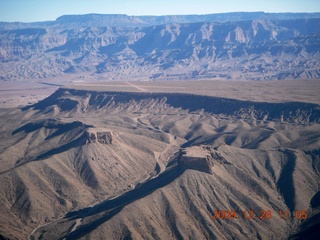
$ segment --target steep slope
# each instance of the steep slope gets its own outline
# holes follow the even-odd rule
[[[277,183],[282,178],[280,171],[272,172],[276,169],[282,169],[284,163],[290,159],[290,154],[276,150],[263,152],[242,150],[227,146],[222,146],[214,151],[220,153],[224,161],[213,160],[212,175],[188,169],[183,175],[167,186],[156,191],[148,196],[122,208],[119,213],[108,218],[102,218],[107,211],[97,214],[92,222],[92,216],[82,215],[82,223],[69,235],[68,239],[75,239],[82,236],[82,239],[108,238],[113,239],[138,239],[142,238],[151,239],[244,239],[285,239],[293,230],[298,223],[298,219],[281,217],[278,211],[291,211],[286,204],[285,199],[286,195],[277,191]],[[294,178],[298,177],[304,182],[311,180],[304,188],[308,189],[312,184],[314,189],[309,192],[295,192],[297,196],[301,194],[313,195],[318,183],[315,182],[316,176],[308,175],[307,179],[301,179],[306,169],[305,163],[311,164],[308,156],[300,157],[299,161],[304,168],[293,172]],[[237,219],[212,219],[215,210],[230,211],[234,210],[237,214]],[[308,209],[309,202],[305,198],[297,197],[296,209]],[[256,215],[253,219],[245,218],[243,211],[247,214],[251,209]],[[270,211],[273,217],[267,218],[260,211]],[[42,229],[42,234],[46,229],[49,234],[53,232],[48,225]],[[271,164],[270,170],[265,169],[265,163]],[[277,160],[282,158],[283,162]],[[51,236],[45,234],[44,237]]]
[[[125,191],[154,174],[158,158],[167,156],[162,151],[167,144],[168,140],[164,134],[158,134],[159,139],[164,138],[163,142],[152,137],[146,137],[130,133],[129,129],[118,127],[115,131],[111,124],[107,129],[84,124],[79,121],[66,122],[56,119],[37,120],[31,117],[30,122],[18,128],[1,132],[1,151],[0,155],[1,163],[0,184],[2,210],[1,208],[1,234],[9,237],[11,232],[18,239],[25,238],[37,225],[49,222],[64,215],[68,211],[90,205],[107,197],[112,197]],[[19,124],[17,118],[12,126]],[[139,132],[144,136],[143,130]],[[25,120],[24,115],[20,115]]]
[[[250,150],[224,145],[214,148],[207,146],[202,147],[203,151],[211,156],[212,166],[211,174],[199,172],[188,168],[196,169],[202,157],[193,157],[194,167],[183,165],[187,170],[183,173],[178,164],[176,172],[169,170],[149,184],[145,184],[130,192],[115,199],[103,202],[93,207],[67,214],[65,218],[39,229],[34,236],[41,239],[66,237],[68,239],[77,239],[81,237],[85,239],[105,238],[116,239],[138,239],[142,238],[153,239],[183,239],[187,238],[216,239],[241,239],[245,236],[249,239],[285,239],[292,234],[303,220],[296,217],[301,213],[301,209],[305,209],[306,213],[310,219],[314,219],[312,209],[309,209],[310,198],[304,196],[314,196],[319,186],[319,173],[315,173],[312,169],[313,162],[309,155],[297,150],[270,149],[266,150]],[[235,210],[237,217],[229,219],[220,218],[212,219],[216,210],[229,211]],[[253,218],[249,217],[250,210],[255,213]],[[302,238],[306,239],[308,235],[302,234]],[[56,226],[61,226],[56,233]],[[286,211],[289,215],[285,216]]]
[[[293,237],[307,237],[318,224],[313,219],[317,218],[320,171],[319,158],[320,141],[319,105],[304,103],[262,103],[188,94],[109,92],[61,88],[48,98],[36,104],[22,109],[1,110],[0,170],[0,200],[1,204],[0,235],[10,238],[51,239],[93,239],[97,238],[116,239],[139,239],[143,236],[149,239],[209,238],[226,239],[239,239],[243,236],[253,239],[275,239]],[[237,219],[212,219],[215,210],[234,210],[237,214]],[[297,210],[305,210],[308,217],[305,221],[296,217]],[[250,210],[257,214],[256,218],[250,219]],[[272,216],[263,214],[262,210],[271,212]]]
[[[0,59],[2,67],[0,74],[0,79],[7,81],[17,79],[37,79],[68,76],[69,79],[81,79],[88,78],[114,80],[123,80],[142,79],[146,80],[197,79],[201,78],[218,79],[238,79],[257,80],[266,79],[319,78],[319,43],[320,23],[319,18],[296,19],[282,20],[281,14],[277,17],[245,17],[235,18],[231,21],[221,22],[209,17],[169,17],[164,19],[150,18],[128,17],[120,15],[103,16],[97,15],[83,16],[66,16],[59,18],[53,23],[44,23],[38,26],[21,28],[5,29],[0,29]],[[131,26],[128,22],[137,22],[137,26]],[[151,24],[144,24],[150,20]]]
[[[227,115],[244,119],[257,120],[261,120],[265,121],[270,120],[301,123],[318,122],[320,113],[318,104],[294,102],[274,103],[270,103],[246,101],[242,101],[231,99],[197,95],[191,94],[169,93],[129,92],[110,92],[82,90],[78,90],[70,88],[61,88],[46,99],[33,105],[23,108],[25,110],[32,108],[41,112],[55,116],[57,114],[65,112],[66,114],[73,113],[86,113],[97,110],[126,112],[127,111],[146,113],[152,112],[154,108],[166,108],[170,107],[187,111],[204,111],[212,114]]]

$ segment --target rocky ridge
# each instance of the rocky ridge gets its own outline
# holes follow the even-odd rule
[[[41,79],[53,77],[66,77],[70,80],[96,79],[105,80],[174,80],[197,79],[244,79],[248,80],[318,78],[320,74],[319,70],[320,22],[317,14],[291,14],[236,13],[223,15],[148,17],[129,17],[125,15],[92,15],[64,16],[53,22],[47,22],[30,24],[16,23],[0,23],[0,60],[2,67],[0,71],[0,79],[7,81],[22,79]]]
[[[81,90],[62,88],[48,98],[36,104],[20,109],[1,109],[0,155],[1,167],[0,178],[1,204],[0,235],[7,238],[54,239],[119,239],[124,238],[195,239],[199,238],[240,239],[245,235],[249,239],[318,236],[314,229],[318,227],[318,222],[313,220],[319,218],[319,151],[320,145],[319,122],[319,105],[299,102],[272,103],[244,101],[191,94],[136,92],[120,92]],[[272,211],[272,219],[243,219],[243,211],[252,210],[258,215],[262,209]],[[221,219],[213,221],[214,210],[233,210],[237,212],[239,219]],[[305,222],[294,217],[286,219],[278,215],[279,211],[288,211],[291,215],[303,208],[310,217]]]
[[[112,92],[80,90],[61,88],[48,98],[33,105],[22,108],[25,110],[32,108],[41,112],[48,113],[54,116],[62,112],[67,112],[71,111],[84,113],[96,110],[104,110],[121,108],[124,109],[134,109],[138,112],[143,111],[148,111],[150,106],[165,108],[169,106],[176,108],[180,108],[189,111],[202,111],[244,119],[256,121],[273,121],[293,123],[319,123],[320,109],[318,104],[295,102],[273,103],[244,101],[225,98],[214,97],[191,94],[173,93],[160,93],[142,92],[138,93],[126,92]]]
[[[86,133],[86,144],[94,143],[98,142],[102,144],[112,144],[114,141],[114,133],[110,131],[101,131],[98,129],[88,129]]]

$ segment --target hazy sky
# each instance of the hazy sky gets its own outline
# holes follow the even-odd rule
[[[130,15],[165,15],[188,14],[202,14],[228,12],[242,11],[289,12],[320,12],[320,0],[155,0],[100,0],[0,0],[0,21],[7,21],[11,22],[16,21],[30,22],[37,21],[54,20],[61,15],[72,14],[100,13],[111,14],[118,13]]]

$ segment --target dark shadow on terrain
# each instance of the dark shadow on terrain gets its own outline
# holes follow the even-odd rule
[[[203,136],[199,136],[195,138],[190,140],[190,141],[187,142],[181,145],[181,148],[185,148],[189,147]]]
[[[122,210],[122,208],[131,203],[142,198],[163,187],[169,184],[183,174],[184,170],[175,165],[174,167],[168,169],[157,177],[139,185],[139,187],[125,193],[120,196],[110,200],[107,200],[99,204],[92,207],[88,207],[77,211],[68,213],[65,218],[72,220],[89,217],[96,217],[93,215],[103,214],[102,217],[99,217],[95,220],[89,224],[82,225],[68,236],[67,239],[76,239],[84,235],[93,230],[106,221],[107,221]]]
[[[23,131],[26,133],[30,133],[35,131],[41,128],[50,129],[55,129],[57,130],[50,135],[44,140],[48,140],[55,137],[60,135],[71,131],[77,128],[79,128],[79,130],[84,130],[85,128],[92,127],[94,126],[88,125],[87,125],[79,121],[75,121],[70,123],[67,123],[61,122],[55,119],[46,119],[48,120],[44,120],[37,122],[29,123],[13,131],[12,134],[13,135]]]
[[[38,83],[51,86],[61,87],[64,85],[52,83],[42,82],[38,82]]]
[[[26,36],[32,36],[34,35],[39,36],[44,35],[48,32],[47,31],[45,28],[41,28],[39,27],[37,28],[29,28],[17,29],[11,30],[11,33],[13,33],[17,36],[15,37]]]
[[[62,92],[58,90],[48,97],[41,101],[35,104],[28,106],[22,108],[22,111],[25,111],[34,108],[32,109],[39,110],[44,110],[48,107],[56,105],[57,106],[58,106],[61,111],[69,111],[75,108],[78,104],[78,102],[67,98],[60,98],[66,92]]]
[[[218,114],[229,115],[248,118],[252,115],[258,120],[272,121],[303,122],[320,122],[320,109],[319,105],[310,103],[296,102],[273,103],[245,101],[231,99],[191,94],[173,93],[156,93],[146,92],[142,93],[136,92],[104,92],[84,90],[66,89],[61,88],[52,95],[40,102],[22,109],[25,110],[32,108],[38,110],[50,109],[48,107],[58,106],[61,111],[71,111],[80,105],[77,101],[66,98],[66,93],[76,96],[85,97],[91,94],[88,108],[99,109],[109,105],[113,102],[113,104],[128,104],[132,101],[138,102],[142,100],[153,99],[161,100],[165,99],[166,104],[175,108],[179,108],[193,112],[203,109],[205,111],[214,114]]]
[[[10,238],[6,238],[0,234],[0,240],[8,240]]]
[[[306,154],[310,154],[312,158],[312,166],[316,173],[320,174],[320,149],[315,149],[311,151],[307,151]]]
[[[90,232],[105,222],[109,220],[114,216],[118,214],[122,210],[124,206],[120,206],[108,211],[101,216],[98,217],[98,218],[91,222],[87,224],[83,225],[77,229],[73,232],[68,235],[65,239],[68,240],[78,239],[83,236]]]
[[[226,133],[221,133],[213,135],[213,137],[208,138],[201,140],[203,141],[197,142],[197,145],[212,145],[212,143],[216,141],[219,137],[224,136],[226,136],[226,139],[225,144],[229,145],[233,144],[232,143],[236,138],[232,132],[224,132]],[[193,141],[190,145],[187,141],[186,146],[187,147],[191,146],[192,143],[193,145]]]
[[[167,96],[167,103],[171,106],[176,107],[180,107],[184,109],[188,109],[190,111],[195,111],[203,109],[207,112],[215,114],[237,115],[241,115],[241,111],[242,112],[250,113],[251,112],[255,114],[256,119],[261,120],[268,114],[267,120],[280,119],[282,115],[284,120],[294,120],[291,118],[298,116],[309,116],[309,121],[311,122],[316,121],[320,119],[320,112],[319,105],[315,104],[297,102],[277,103],[269,103],[259,102],[243,101],[231,99],[185,94],[182,96],[178,94],[171,94]]]
[[[293,177],[293,172],[295,168],[296,162],[296,157],[293,152],[292,152],[288,150],[284,150],[287,155],[287,161],[284,166],[280,175],[277,185],[278,188],[283,197],[286,204],[292,213],[295,209],[295,193]]]
[[[313,208],[317,208],[320,207],[320,191],[318,191],[312,198],[310,202],[310,206]]]
[[[274,132],[274,130],[269,130],[263,129],[264,131],[260,133],[258,137],[254,140],[242,146],[242,148],[253,149],[257,149],[259,148],[259,144],[263,142],[269,138],[271,137]]]
[[[320,226],[320,213],[318,213],[313,216],[309,218],[308,218],[301,224],[299,228],[299,232],[289,238],[289,240],[319,240],[320,238],[320,230],[319,232]]]
[[[154,171],[157,173],[155,174],[159,174],[161,169],[160,170],[160,166],[158,162],[157,161]]]
[[[40,160],[46,158],[47,158],[56,154],[58,154],[66,151],[73,148],[78,147],[79,147],[85,144],[85,138],[82,136],[80,136],[80,137],[64,145],[54,149],[50,150],[49,151],[38,156],[37,156],[36,160]]]

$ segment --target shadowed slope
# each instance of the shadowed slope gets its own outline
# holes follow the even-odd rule
[[[206,15],[174,16],[148,16],[138,17],[122,15],[104,15],[96,14],[63,16],[53,22],[33,23],[0,23],[0,45],[1,51],[0,58],[1,64],[0,79],[10,80],[19,79],[42,79],[55,77],[60,80],[65,77],[77,81],[84,78],[98,79],[123,80],[143,79],[154,80],[219,79],[267,80],[276,79],[306,79],[319,78],[320,74],[319,67],[320,26],[319,21],[319,13],[273,13],[234,13]],[[69,102],[62,108],[68,108],[73,102]]]
[[[191,112],[196,111],[203,110],[209,113],[229,115],[253,120],[263,120],[299,122],[318,122],[320,118],[320,110],[319,105],[315,104],[295,102],[281,103],[263,103],[247,101],[242,101],[230,99],[205,96],[201,96],[188,94],[166,93],[146,93],[112,92],[105,92],[65,89],[61,88],[48,98],[40,102],[25,109],[31,108],[43,111],[47,111],[55,106],[59,107],[62,111],[84,111],[101,109],[116,108],[120,106],[125,109],[129,107],[129,105],[137,111],[149,108],[140,103],[153,101],[156,104],[164,106],[168,105],[177,108],[184,109]],[[70,106],[66,109],[60,107],[66,105]],[[71,97],[66,98],[70,93]]]
[[[310,219],[317,214],[310,206],[316,207],[319,188],[319,151],[320,147],[319,122],[319,105],[306,103],[262,103],[188,94],[162,93],[143,93],[88,91],[62,88],[47,99],[27,108],[11,112],[12,119],[8,120],[6,114],[1,114],[0,151],[1,170],[0,177],[1,204],[0,234],[6,236],[8,232],[18,238],[24,238],[30,234],[30,238],[57,239],[63,238],[122,239],[127,237],[137,239],[145,238],[154,239],[198,239],[214,237],[218,239],[239,239],[244,236],[250,239],[278,238],[294,235],[299,229],[300,221],[291,217],[287,219],[280,218],[279,211],[292,211],[306,209]],[[213,210],[235,210],[240,218],[234,219],[212,219]],[[262,210],[272,210],[272,219],[243,219],[243,211],[253,210],[258,217]],[[186,155],[176,162],[180,152]],[[186,170],[174,167],[177,162]]]

